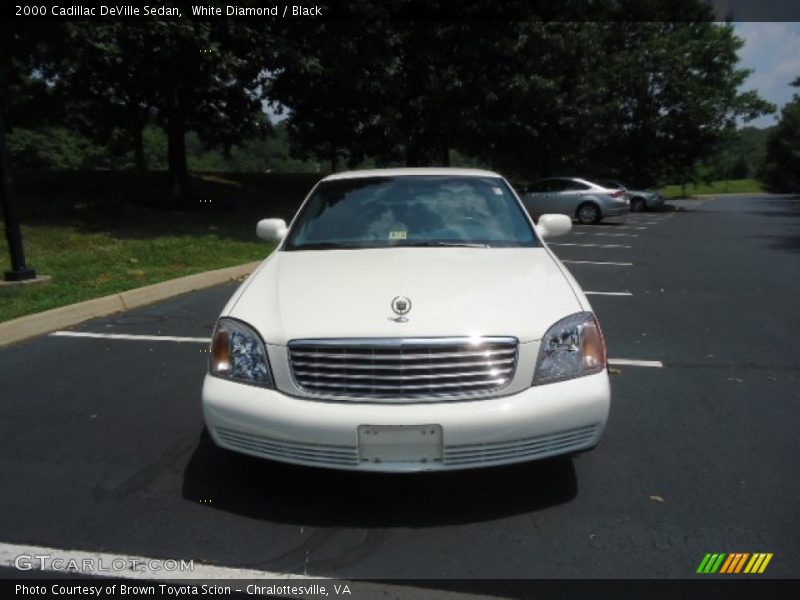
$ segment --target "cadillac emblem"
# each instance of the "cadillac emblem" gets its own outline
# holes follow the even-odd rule
[[[396,296],[391,302],[391,307],[394,312],[398,315],[406,315],[410,311],[411,307],[411,301],[407,297],[401,296]]]

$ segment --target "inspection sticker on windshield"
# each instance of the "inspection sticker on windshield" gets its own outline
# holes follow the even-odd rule
[[[497,195],[502,195],[503,193],[500,187],[493,187],[492,189],[494,194]]]
[[[400,231],[390,231],[389,234],[389,239],[392,240],[403,240],[407,239],[407,232],[404,230]]]

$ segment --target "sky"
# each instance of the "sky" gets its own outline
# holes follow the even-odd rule
[[[746,42],[739,52],[742,67],[754,70],[740,89],[745,90],[755,89],[764,99],[777,105],[779,109],[789,101],[795,92],[800,93],[799,89],[791,87],[790,83],[800,76],[800,22],[741,22],[735,24],[736,34]],[[780,112],[773,115],[762,117],[746,124],[751,126],[764,127],[775,124]]]

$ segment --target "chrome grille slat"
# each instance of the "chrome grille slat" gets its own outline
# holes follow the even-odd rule
[[[424,364],[404,364],[398,365],[382,364],[378,367],[373,364],[360,364],[349,362],[346,367],[349,370],[374,370],[377,368],[380,370],[402,370],[429,369],[432,363],[429,361]],[[506,359],[489,361],[469,362],[459,362],[435,363],[436,368],[446,369],[479,366],[482,367],[489,367],[507,365],[512,365],[516,362],[514,357],[510,357]],[[317,362],[299,361],[293,361],[293,365],[298,371],[300,367],[307,368],[341,369],[341,366]]]
[[[439,401],[449,399],[491,397],[510,383],[516,369],[518,340],[508,337],[465,338],[353,339],[294,340],[288,343],[288,357],[292,376],[299,389],[310,395],[336,399],[395,401]]]
[[[327,373],[316,371],[308,371],[304,369],[296,369],[295,372],[299,377],[318,377],[362,380],[363,379],[369,379],[390,381],[394,380],[398,382],[438,378],[452,378],[457,377],[461,378],[490,376],[495,377],[512,372],[512,368],[497,369],[492,372],[479,371],[451,373],[452,372],[446,372],[434,374],[412,375],[399,374],[393,375],[361,374],[333,373]]]
[[[503,355],[508,356],[512,355],[516,352],[516,348],[512,349],[491,351],[439,353],[429,354],[420,353],[412,354],[407,353],[394,355],[389,355],[357,353],[320,353],[297,351],[292,350],[292,356],[308,356],[316,358],[351,359],[382,360],[399,360],[403,361],[410,360],[424,360],[440,358],[478,357]],[[386,349],[382,348],[379,350],[383,351]]]
[[[505,381],[504,379],[479,382],[449,383],[439,384],[403,385],[403,389],[416,389],[420,390],[453,388],[470,386],[471,387],[483,385],[499,385]],[[365,389],[395,390],[399,386],[387,385],[375,385],[353,384],[348,384],[344,387],[340,384],[330,383],[313,383],[308,385],[312,387],[334,388],[345,387],[350,388]]]

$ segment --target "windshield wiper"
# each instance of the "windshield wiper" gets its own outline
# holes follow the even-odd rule
[[[485,243],[459,242],[437,241],[427,241],[423,242],[416,242],[401,244],[397,245],[400,247],[458,247],[481,248],[490,248],[491,246]]]

